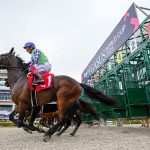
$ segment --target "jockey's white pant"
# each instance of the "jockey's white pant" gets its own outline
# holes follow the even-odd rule
[[[47,73],[49,73],[51,70],[51,64],[50,64],[47,62],[43,63],[45,64],[37,64],[33,65],[38,71],[38,72],[42,74]]]

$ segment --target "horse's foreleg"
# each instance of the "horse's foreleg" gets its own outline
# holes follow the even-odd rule
[[[24,130],[30,133],[32,133],[30,128],[28,126],[30,125],[25,124],[24,121],[26,114],[27,116],[27,111],[29,110],[29,106],[25,103],[21,101],[20,102],[17,108],[19,113],[19,116],[17,120],[14,121],[16,121],[16,125],[19,127],[23,127]]]
[[[34,106],[32,109],[31,116],[30,120],[29,125],[33,126],[33,124],[40,110],[40,106]]]
[[[23,127],[24,125],[24,119],[29,108],[29,106],[25,103],[23,103],[25,102],[20,100],[19,103],[18,107],[19,115],[18,120],[17,118],[18,127]]]
[[[11,120],[17,127],[21,127],[23,124],[23,119],[20,117],[19,108],[17,105],[16,107],[11,113],[9,116],[9,120]],[[14,117],[18,112],[19,114],[19,115],[18,119],[15,119]]]
[[[14,117],[18,112],[17,111],[17,107],[10,113],[9,118],[9,120],[13,122],[16,126],[19,126],[17,121]]]
[[[19,113],[19,108],[17,105],[14,110],[10,113],[9,118],[9,120],[13,122],[17,127],[21,127],[23,124],[23,119],[20,118],[20,113],[19,115],[19,118],[17,119],[14,118],[14,116],[18,113]]]
[[[39,113],[40,109],[40,106],[36,106],[32,108],[31,117],[30,118],[29,125],[26,124],[22,125],[26,128],[27,128],[32,131],[39,131],[40,132],[38,128],[33,125],[34,122],[36,118],[38,113]]]

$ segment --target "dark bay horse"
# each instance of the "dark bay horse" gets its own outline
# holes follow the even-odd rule
[[[117,101],[105,95],[101,92],[85,84],[77,82],[77,81],[72,78],[68,76],[61,75],[59,76],[55,76],[53,80],[53,87],[49,89],[46,89],[37,93],[37,105],[40,106],[48,103],[53,101],[57,101],[59,116],[61,120],[61,121],[56,124],[51,128],[49,129],[47,133],[44,134],[43,140],[46,141],[53,135],[64,121],[64,116],[66,112],[70,106],[75,105],[77,102],[80,96],[81,96],[82,90],[84,90],[85,94],[91,98],[98,101],[98,102],[102,102],[107,104],[110,105],[116,105]],[[12,101],[16,104],[16,108],[14,110],[10,115],[10,120],[14,122],[18,127],[24,126],[23,120],[27,112],[27,111],[32,110],[30,123],[29,126],[33,126],[33,122],[35,119],[39,111],[39,109],[35,109],[35,111],[31,106],[31,93],[28,85],[26,68],[24,65],[24,61],[19,57],[15,55],[14,48],[12,48],[9,53],[1,54],[0,57],[0,64],[1,69],[7,69],[8,73],[7,72],[8,78],[8,82],[10,86],[11,90]],[[14,117],[16,113],[19,113],[19,118],[17,121]]]
[[[64,126],[62,130],[61,129],[57,135],[59,135],[59,136],[70,126],[72,121],[74,121],[74,122],[76,125],[74,129],[70,134],[72,136],[74,136],[76,132],[80,126],[82,122],[82,115],[85,114],[91,114],[98,122],[100,121],[99,116],[99,114],[94,106],[90,103],[85,101],[80,98],[79,101],[79,103],[75,105],[71,108],[67,114],[68,116],[68,120],[66,121]]]
[[[79,99],[79,100],[77,104],[70,108],[70,111],[69,109],[67,113],[66,111],[66,115],[68,115],[68,121],[67,119],[65,123],[64,121],[64,125],[61,126],[57,131],[58,131],[57,135],[59,136],[70,126],[72,121],[75,123],[75,127],[73,131],[69,134],[72,136],[76,135],[75,134],[82,122],[82,115],[85,114],[91,114],[98,122],[100,121],[99,116],[99,114],[94,106],[90,103],[85,101],[80,98]],[[46,128],[48,123],[50,127],[53,123],[53,121],[58,121],[60,120],[59,117],[58,111],[54,112],[47,113],[42,115],[41,117],[45,119],[44,121],[46,122]]]

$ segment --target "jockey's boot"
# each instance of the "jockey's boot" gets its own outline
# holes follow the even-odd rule
[[[40,84],[44,83],[44,81],[40,73],[36,73],[35,75],[37,78],[37,79],[34,84]]]

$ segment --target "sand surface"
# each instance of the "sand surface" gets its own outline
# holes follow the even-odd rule
[[[73,137],[69,136],[69,134],[73,129],[73,127],[70,127],[64,134],[59,137],[55,135],[54,134],[48,142],[43,142],[43,133],[32,132],[34,133],[32,134],[26,133],[26,132],[22,130],[24,129],[12,127],[14,128],[0,128],[0,150],[150,150],[150,128],[140,128],[140,125],[132,126],[117,127],[115,126],[104,126],[98,127],[99,126],[90,127],[86,126],[88,125],[82,125],[79,129],[75,137]]]

